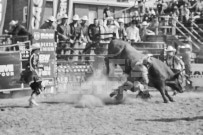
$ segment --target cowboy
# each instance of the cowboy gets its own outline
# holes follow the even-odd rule
[[[69,32],[70,38],[71,48],[79,48],[79,44],[81,43],[81,33],[82,31],[81,26],[79,22],[80,19],[78,15],[76,15],[78,14],[74,15],[72,19],[73,19],[73,22],[69,24],[70,30],[70,34]],[[72,55],[74,51],[76,55],[80,53],[79,52],[78,50],[73,51],[72,49],[71,53]],[[74,57],[75,60],[78,60],[78,57]]]
[[[119,25],[117,21],[115,21],[113,17],[109,17],[105,19],[107,20],[104,21],[104,26],[107,26],[108,28],[108,33],[114,33],[113,36],[115,38],[119,39],[118,31]],[[112,35],[109,35],[109,37],[112,37]]]
[[[128,40],[132,42],[139,42],[140,41],[139,28],[138,29],[136,25],[139,23],[135,20],[133,20],[131,24],[131,26],[126,29],[127,37]]]
[[[152,31],[146,28],[150,25],[145,21],[142,23],[142,28],[140,30],[140,36],[142,41],[146,41],[145,40],[146,35],[154,35],[156,34]]]
[[[55,17],[51,16],[45,21],[45,23],[40,26],[40,29],[51,29],[55,30],[54,22],[56,21]]]
[[[127,35],[124,25],[124,19],[123,18],[120,18],[118,19],[119,27],[118,29],[119,39],[125,40]]]
[[[21,36],[30,35],[28,36],[32,35],[26,30],[24,26],[19,24],[18,21],[16,21],[12,20],[9,24],[9,31],[5,30],[7,34],[9,34],[15,36]]]
[[[167,46],[169,47],[166,49],[167,54],[166,59],[166,63],[171,69],[174,73],[175,73],[182,71],[184,69],[185,69],[183,61],[176,55],[175,56],[176,49],[171,46]]]
[[[67,46],[68,44],[66,43],[68,39],[69,41],[69,30],[67,26],[67,21],[68,17],[67,14],[63,14],[65,15],[62,15],[61,19],[61,23],[57,26],[57,31],[59,42],[57,48],[57,52],[56,50],[57,54],[58,54],[60,55],[62,51],[63,49],[64,51],[64,55],[66,52],[66,50],[64,50]]]

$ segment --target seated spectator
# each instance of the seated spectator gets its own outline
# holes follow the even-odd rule
[[[141,41],[139,33],[139,30],[136,25],[139,23],[135,20],[134,19],[131,23],[131,24],[126,30],[127,36],[127,40],[131,41],[132,42],[137,42]]]
[[[188,22],[190,14],[190,9],[189,11],[188,4],[186,2],[185,5],[183,7],[182,11],[183,23],[184,23]]]
[[[41,25],[40,28],[41,29],[50,29],[55,30],[56,28],[54,22],[56,21],[55,17],[51,16],[44,22],[45,23]]]

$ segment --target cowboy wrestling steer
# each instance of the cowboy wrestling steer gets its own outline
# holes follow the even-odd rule
[[[127,82],[120,86],[116,91],[111,93],[110,96],[118,95],[116,97],[116,99],[120,99],[119,100],[123,98],[123,90],[131,90],[132,92],[137,91],[135,87],[134,82],[138,81],[153,87],[160,91],[161,94],[164,101],[164,103],[168,103],[167,97],[172,103],[174,101],[172,97],[169,95],[167,89],[166,91],[166,86],[168,86],[180,93],[183,92],[182,87],[178,80],[180,73],[174,74],[173,72],[166,64],[159,60],[155,58],[145,55],[138,51],[134,48],[127,42],[120,40],[115,39],[110,42],[108,50],[108,55],[105,59],[105,63],[107,68],[107,74],[109,74],[110,66],[109,68],[109,63],[113,62],[113,63],[117,64],[116,61],[120,60],[124,60],[126,64],[119,64],[123,70],[124,73],[128,75]],[[140,88],[141,90],[141,84],[140,86],[138,82],[138,85],[135,86]]]

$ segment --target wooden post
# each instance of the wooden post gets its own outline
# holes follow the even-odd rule
[[[172,19],[172,35],[176,35],[176,19],[175,21],[176,18],[173,14]]]
[[[160,18],[156,17],[156,23],[155,24],[156,28],[155,33],[157,36],[159,33],[159,19]]]

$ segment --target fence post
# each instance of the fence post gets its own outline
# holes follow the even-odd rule
[[[154,18],[156,19],[155,22],[156,20],[155,24],[156,30],[155,29],[155,34],[158,35],[159,33],[159,18],[158,17]]]
[[[172,16],[172,35],[176,35],[176,23],[175,16]]]

